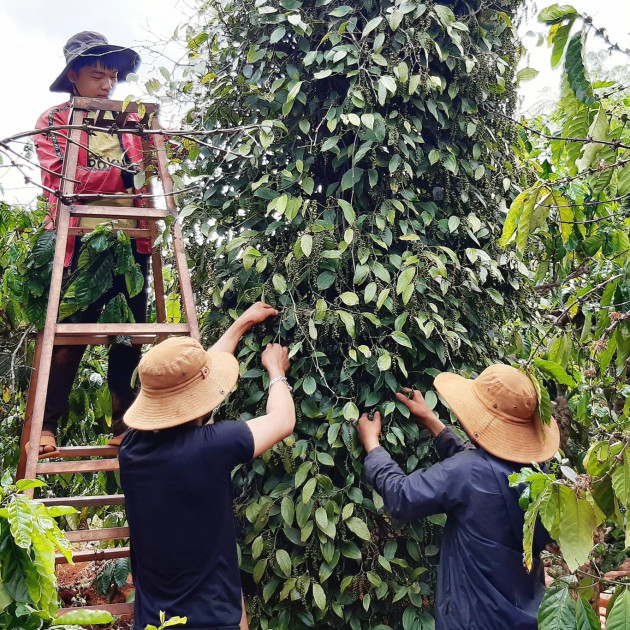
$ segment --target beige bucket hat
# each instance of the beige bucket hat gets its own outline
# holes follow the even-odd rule
[[[239,373],[239,363],[232,354],[224,352],[206,352],[198,341],[190,337],[171,337],[150,349],[143,357],[138,368],[141,390],[138,396],[124,416],[124,422],[131,428],[142,430],[158,430],[183,424],[208,414],[226,398],[236,383]]]
[[[485,369],[474,381],[452,373],[441,373],[434,379],[434,386],[463,425],[470,437],[491,454],[503,459],[518,463],[542,462],[551,458],[559,449],[559,431],[556,421],[552,417],[549,425],[543,425],[536,411],[537,405],[536,389],[528,377],[522,371],[507,365],[497,364]]]

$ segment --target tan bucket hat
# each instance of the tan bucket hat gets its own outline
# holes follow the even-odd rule
[[[131,428],[143,430],[158,430],[186,423],[209,413],[225,399],[236,383],[239,373],[239,363],[232,354],[224,352],[206,352],[198,341],[190,337],[171,337],[150,349],[143,357],[138,368],[141,390],[138,396],[124,416],[124,422]]]
[[[544,425],[536,413],[537,403],[536,389],[528,377],[522,371],[507,365],[497,364],[485,369],[474,381],[452,373],[441,373],[434,379],[434,386],[463,425],[470,437],[491,454],[503,459],[518,463],[542,462],[551,458],[559,449],[559,431],[556,421],[552,417],[549,425]]]

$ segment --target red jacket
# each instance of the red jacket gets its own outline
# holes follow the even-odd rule
[[[80,182],[73,187],[76,194],[108,194],[127,191],[122,179],[120,169],[113,167],[100,170],[87,167],[88,150],[84,147],[88,146],[87,132],[81,132],[80,147],[78,153],[76,179]],[[42,185],[56,191],[61,189],[61,174],[69,130],[61,130],[48,134],[37,134],[34,139],[40,165],[51,172],[41,169]],[[37,121],[36,128],[40,129],[53,126],[68,125],[71,108],[71,101],[46,110]],[[142,164],[142,152],[141,137],[133,134],[122,134],[122,145],[131,164]],[[58,199],[54,194],[44,191],[50,207],[50,219],[46,228],[53,229],[53,220],[57,212]],[[69,265],[73,255],[75,236],[69,236],[64,261],[64,267]],[[151,254],[151,243],[149,239],[137,239],[138,253]],[[79,218],[71,217],[70,226],[78,226]],[[140,222],[138,227],[146,227],[146,222]],[[140,207],[139,200],[135,200],[136,207]]]

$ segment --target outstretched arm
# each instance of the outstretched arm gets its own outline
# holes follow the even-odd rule
[[[446,464],[439,463],[426,470],[417,470],[409,475],[405,474],[383,447],[379,448],[379,437],[381,430],[381,414],[376,412],[373,420],[369,420],[367,414],[363,414],[358,422],[357,430],[359,437],[368,453],[364,465],[364,471],[369,483],[373,485],[382,496],[387,512],[396,518],[408,520],[448,511],[459,499],[461,482],[451,470],[456,468],[458,464],[452,459]]]
[[[271,306],[262,302],[257,302],[246,310],[228,329],[214,345],[209,348],[209,352],[227,352],[233,355],[242,336],[256,324],[263,322],[269,317],[278,315],[278,311]]]
[[[290,388],[284,378],[285,374],[289,367],[288,349],[277,344],[269,344],[262,355],[262,364],[268,371],[270,382],[276,381],[270,387],[266,410],[266,414],[248,421],[248,425],[252,432],[254,439],[254,457],[258,456],[292,433],[295,425],[295,408]]]

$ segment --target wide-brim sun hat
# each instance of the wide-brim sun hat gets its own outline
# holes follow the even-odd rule
[[[171,337],[153,347],[143,356],[138,368],[141,389],[136,399],[124,415],[124,423],[131,428],[142,430],[159,430],[183,424],[207,415],[225,399],[236,383],[239,373],[239,363],[232,354],[225,352],[206,352],[198,341],[190,337]]]
[[[106,38],[100,33],[88,31],[82,31],[72,36],[66,43],[63,50],[66,62],[64,69],[50,86],[50,91],[73,93],[73,84],[68,80],[67,74],[75,60],[80,57],[93,57],[95,62],[104,55],[111,53],[117,53],[121,60],[118,70],[118,81],[124,81],[130,73],[135,72],[141,63],[140,55],[130,48],[109,44]]]
[[[467,431],[468,435],[484,449],[496,457],[518,463],[544,462],[555,455],[559,447],[559,428],[554,418],[544,425],[536,412],[538,400],[535,387],[526,374],[508,365],[496,364],[486,369],[475,379],[468,379],[453,373],[441,373],[434,379],[434,386]]]

